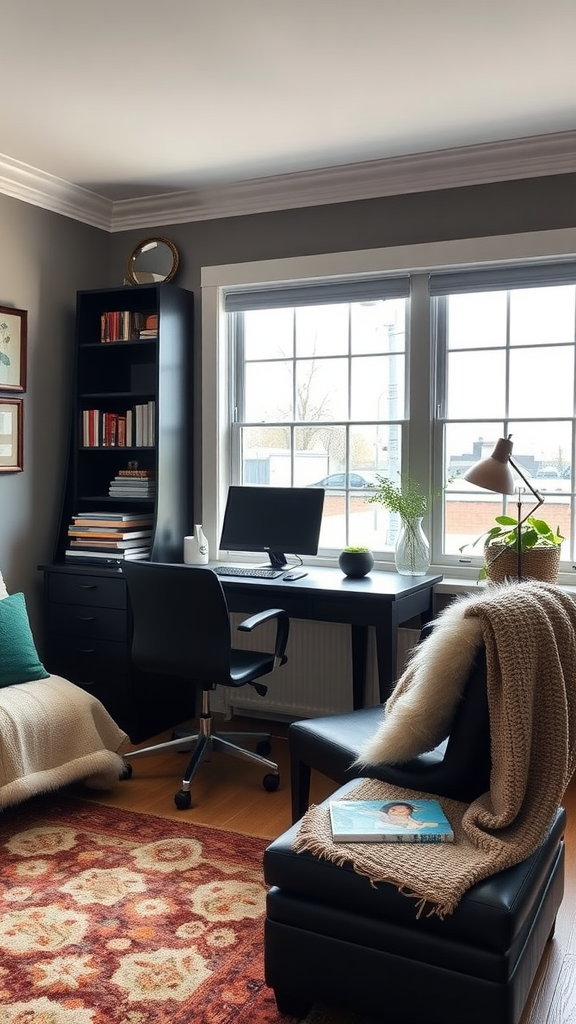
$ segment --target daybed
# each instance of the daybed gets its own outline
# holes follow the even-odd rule
[[[84,690],[64,678],[49,674],[39,660],[30,628],[23,594],[8,595],[0,573],[0,809],[20,802],[38,793],[55,789],[75,781],[83,780],[91,788],[110,789],[125,772],[126,766],[118,752],[128,739],[100,702]]]

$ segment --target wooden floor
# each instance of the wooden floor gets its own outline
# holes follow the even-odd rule
[[[178,811],[174,804],[174,794],[180,787],[180,776],[186,763],[186,754],[170,753],[134,761],[132,778],[120,784],[110,793],[96,795],[82,789],[83,795],[108,805],[211,826],[270,839],[284,831],[291,824],[290,807],[289,762],[285,726],[241,718],[229,723],[218,721],[218,728],[262,731],[270,727],[273,734],[273,750],[271,756],[280,764],[281,786],[276,793],[267,793],[262,786],[263,771],[257,766],[218,753],[201,768],[192,788],[193,804],[188,811]],[[568,813],[568,827],[566,837],[566,875],[564,900],[558,916],[555,936],[544,956],[520,1024],[576,1024],[576,775],[565,796],[564,804]],[[313,772],[312,801],[318,802],[334,791],[335,784]]]

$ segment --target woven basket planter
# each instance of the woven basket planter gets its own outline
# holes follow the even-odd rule
[[[550,583],[556,583],[558,578],[561,550],[560,546],[544,546],[532,548],[522,553],[522,577]],[[487,578],[489,582],[498,584],[505,582],[507,578],[517,579],[517,556],[515,550],[504,544],[496,542],[489,545],[485,553],[485,561]]]

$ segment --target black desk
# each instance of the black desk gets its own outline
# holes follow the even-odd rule
[[[283,607],[292,618],[350,624],[352,633],[352,675],[353,705],[355,709],[363,706],[367,661],[368,627],[373,626],[375,631],[380,697],[382,703],[387,699],[396,677],[397,647],[397,630],[399,625],[420,614],[422,624],[433,617],[433,587],[443,579],[441,575],[409,577],[390,572],[374,570],[365,578],[353,579],[344,576],[339,568],[318,567],[307,569],[308,575],[295,582],[283,581],[281,577],[271,580],[244,577],[236,578],[220,576],[231,611],[253,613],[267,607]]]

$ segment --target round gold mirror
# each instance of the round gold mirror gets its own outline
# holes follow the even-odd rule
[[[179,264],[179,254],[174,244],[166,238],[157,236],[145,239],[136,246],[128,259],[127,270],[128,281],[133,284],[139,284],[167,282],[174,278]]]

